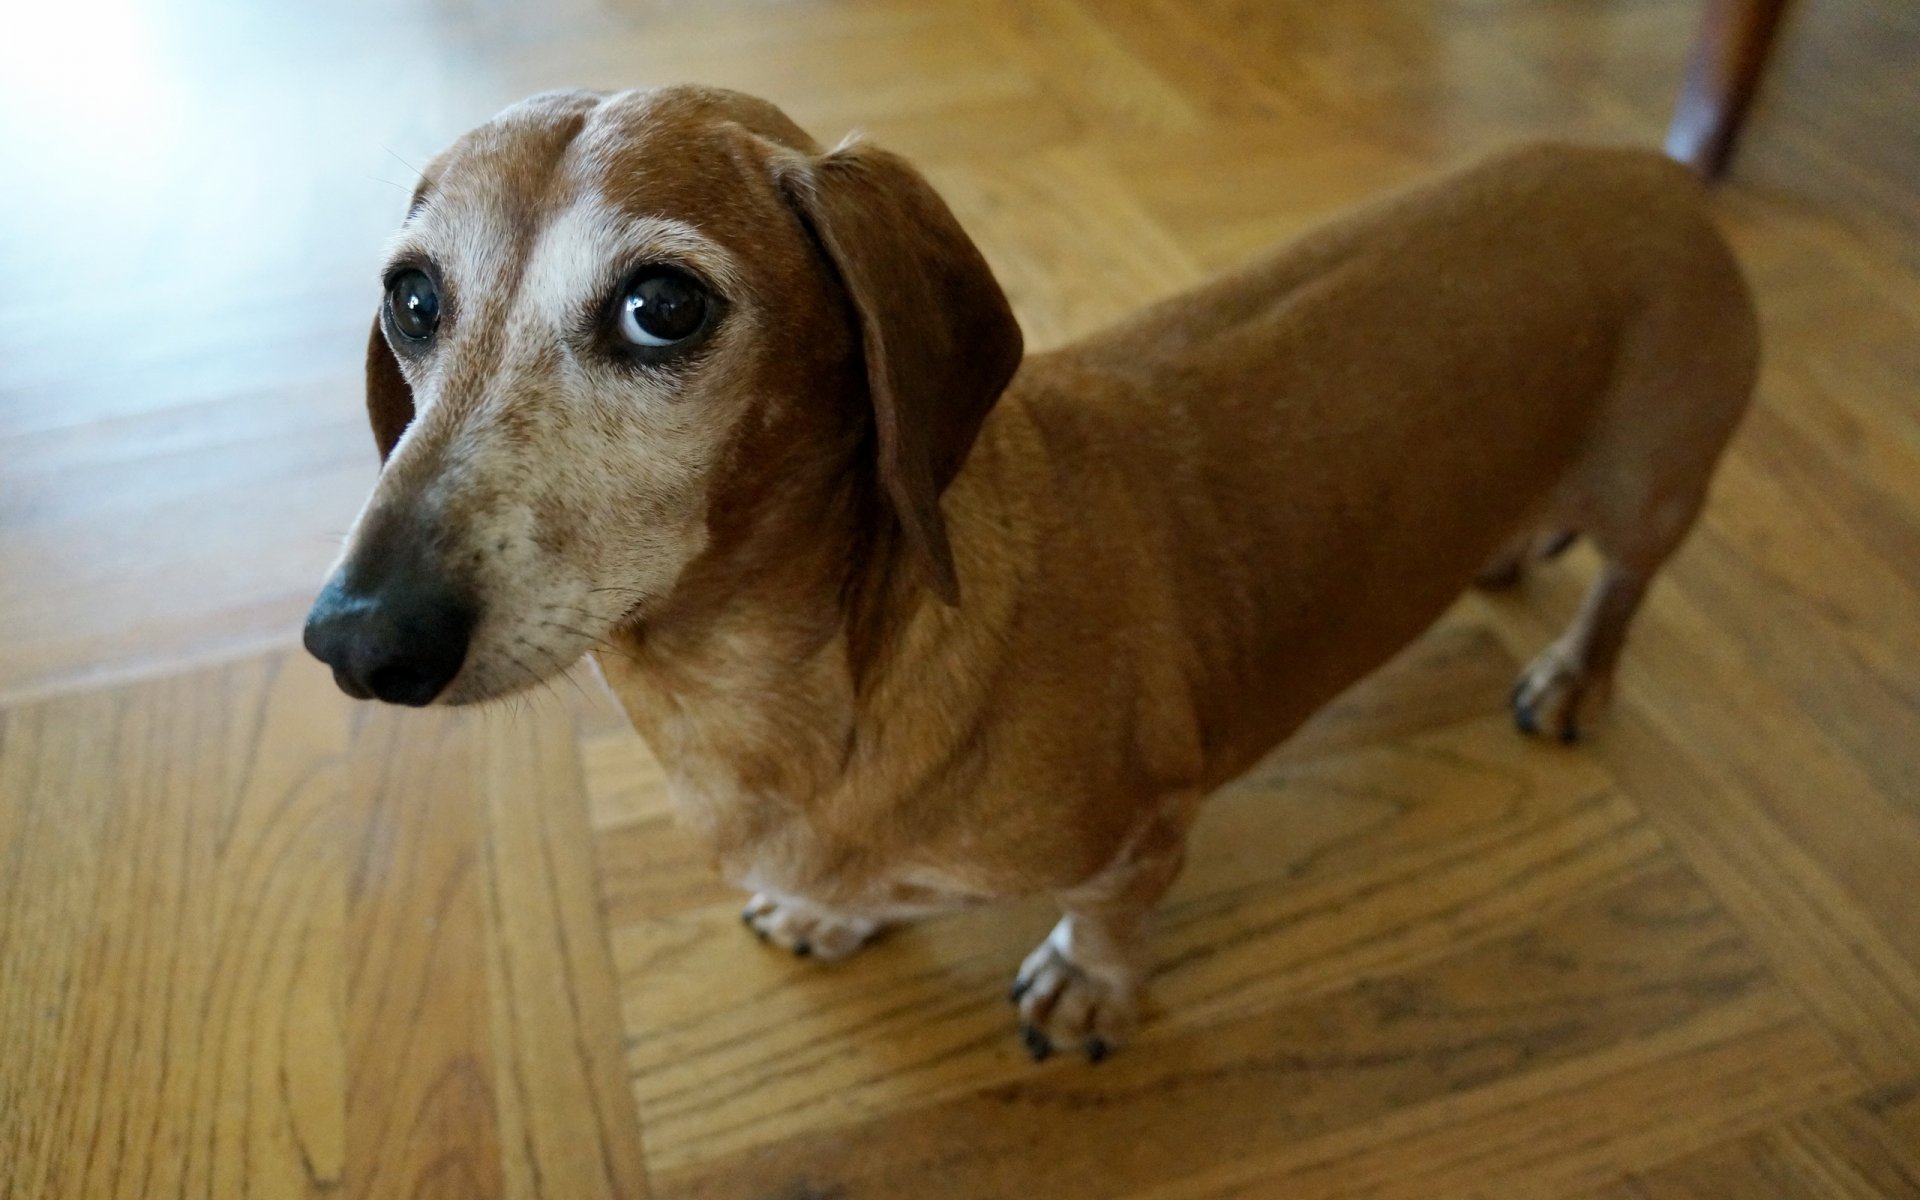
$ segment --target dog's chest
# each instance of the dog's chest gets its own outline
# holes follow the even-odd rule
[[[791,799],[754,794],[744,789],[723,770],[691,774],[668,767],[669,796],[680,822],[709,847],[722,878],[746,891],[807,900],[818,905],[879,920],[909,919],[987,899],[987,891],[970,885],[961,873],[916,860],[911,848],[885,839],[846,836]]]
[[[729,638],[696,662],[663,662],[632,654],[598,656],[599,668],[667,777],[669,796],[679,821],[706,845],[723,877],[744,889],[800,898],[882,919],[918,915],[990,897],[998,890],[986,879],[972,879],[954,848],[901,820],[894,799],[902,784],[893,755],[858,756],[859,767],[849,766],[856,718],[849,680],[829,665],[844,655],[825,654],[770,672],[765,664],[795,661],[747,638]]]

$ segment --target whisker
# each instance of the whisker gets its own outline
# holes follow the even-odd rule
[[[557,603],[548,605],[545,611],[563,613],[582,618],[593,624],[607,623],[609,619],[606,614],[575,606]],[[603,641],[626,625],[628,618],[634,610],[630,609],[612,619],[605,635],[594,640]],[[587,636],[583,631],[580,636]]]
[[[587,632],[561,622],[543,620],[539,623],[546,627],[562,630],[588,642],[590,650],[608,652],[637,664],[641,661],[636,655],[604,638],[598,638]]]
[[[523,646],[538,655],[549,669],[548,677],[543,681],[552,691],[552,679],[557,678],[565,678],[584,699],[590,699],[571,673],[571,664],[564,662],[557,654],[523,637],[517,637],[514,641],[514,645]],[[553,627],[559,627],[550,622],[541,623]]]
[[[557,701],[564,703],[557,691],[553,688],[551,678],[543,678],[536,672],[530,669],[515,656],[508,654],[508,660],[533,682],[534,686],[544,690]]]
[[[423,171],[402,157],[390,147],[383,144],[382,148],[386,153],[411,171],[412,171],[417,181],[421,176]]]
[[[540,682],[539,677],[513,656],[509,654],[504,656],[507,662],[528,679],[529,683],[520,690],[507,694],[506,698],[512,702],[513,722],[510,728],[516,728],[521,710],[531,714],[532,710],[530,688]]]
[[[517,644],[525,645],[530,649],[541,655],[554,670],[550,678],[565,678],[582,699],[591,702],[592,698],[581,686],[578,680],[572,673],[569,665],[562,663],[557,655],[523,639],[519,639]]]

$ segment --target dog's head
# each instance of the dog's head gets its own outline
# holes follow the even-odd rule
[[[616,628],[667,606],[688,571],[784,526],[804,529],[802,482],[850,472],[871,480],[875,511],[931,588],[952,603],[958,590],[938,502],[1021,355],[1020,331],[983,260],[934,191],[898,157],[857,142],[825,153],[770,104],[710,88],[612,94],[549,93],[508,109],[430,163],[389,256],[367,358],[368,410],[385,468],[307,622],[306,643],[350,694],[402,703],[475,702],[555,675]]]

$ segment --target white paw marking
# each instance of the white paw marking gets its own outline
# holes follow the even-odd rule
[[[1124,964],[1087,964],[1074,956],[1070,918],[1065,918],[1022,963],[1010,997],[1019,1008],[1021,1036],[1027,1051],[1038,1062],[1058,1048],[1077,1047],[1093,1062],[1100,1062],[1130,1034],[1138,1019],[1140,983],[1138,971]]]
[[[881,929],[880,923],[866,918],[831,914],[800,901],[777,898],[764,893],[756,893],[742,912],[742,921],[762,939],[798,955],[814,957],[824,961],[836,961],[848,957],[866,945]]]

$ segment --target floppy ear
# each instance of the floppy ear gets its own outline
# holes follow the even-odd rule
[[[386,339],[376,315],[370,335],[366,364],[366,396],[369,419],[382,461],[386,460],[402,434],[412,421],[415,413],[413,394]]]
[[[980,427],[1021,360],[1023,341],[1007,300],[979,252],[932,187],[898,155],[856,143],[788,167],[781,180],[792,203],[812,229],[843,283],[857,314],[877,440],[878,478],[910,550],[920,561],[930,585],[949,604],[958,603],[958,582],[939,504],[940,495],[960,469]]]

